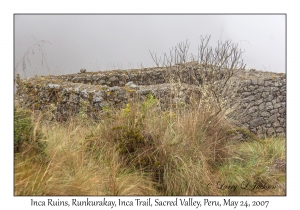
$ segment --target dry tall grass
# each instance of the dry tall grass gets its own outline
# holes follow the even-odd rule
[[[259,141],[247,142],[232,142],[230,132],[233,128],[222,114],[215,115],[216,108],[195,103],[188,108],[184,107],[167,111],[161,110],[158,101],[150,95],[146,101],[128,104],[125,109],[117,110],[105,109],[98,122],[77,115],[64,122],[47,121],[47,115],[40,115],[32,114],[32,120],[35,130],[43,134],[43,138],[37,139],[34,134],[31,141],[24,143],[20,152],[15,154],[15,195],[285,195],[285,139],[263,139]],[[42,143],[47,146],[37,148],[36,143]],[[244,183],[250,183],[247,189],[242,189]]]

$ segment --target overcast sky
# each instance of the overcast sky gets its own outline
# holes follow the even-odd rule
[[[15,60],[16,72],[26,77],[37,75],[78,73],[80,68],[85,68],[89,71],[116,69],[125,69],[154,66],[149,50],[161,55],[166,52],[180,42],[188,40],[190,44],[190,53],[197,54],[197,48],[200,43],[200,36],[211,35],[210,45],[215,46],[218,40],[230,40],[234,43],[238,43],[241,49],[245,50],[243,57],[247,69],[254,68],[260,70],[279,72],[285,72],[285,15],[14,15]],[[25,62],[26,68],[24,73],[22,58],[28,52]]]

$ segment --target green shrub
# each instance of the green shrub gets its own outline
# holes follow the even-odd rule
[[[17,153],[21,152],[25,144],[33,146],[32,148],[36,150],[37,152],[42,154],[46,146],[45,142],[41,141],[42,137],[42,133],[39,131],[34,132],[34,123],[32,122],[31,115],[32,114],[29,110],[15,107],[14,110],[14,152]]]
[[[22,146],[26,141],[27,143],[31,142],[33,135],[33,131],[34,127],[31,121],[30,116],[31,115],[30,111],[27,110],[14,108],[14,151],[18,153],[19,152],[20,152]]]

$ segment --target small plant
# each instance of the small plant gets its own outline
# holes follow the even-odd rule
[[[153,95],[152,94],[148,94],[147,96],[147,100],[146,100],[142,103],[142,107],[141,107],[143,112],[147,111],[147,110],[153,106],[157,105],[158,103],[158,99],[155,99]]]
[[[36,128],[38,128],[38,124],[33,123],[31,118],[32,114],[29,110],[15,107],[14,110],[14,152],[19,153],[23,151],[25,146],[31,146],[36,152],[41,154],[44,155],[44,150],[46,146],[45,142],[41,141],[43,136],[41,132]],[[39,158],[38,155],[37,158]]]
[[[115,127],[114,130],[120,130],[118,131],[122,134],[121,135],[118,139],[116,139],[118,143],[118,149],[121,154],[131,154],[135,152],[145,144],[144,138],[139,129],[138,128],[132,129],[128,127],[127,128],[119,127]]]
[[[89,102],[82,99],[80,101],[80,106],[78,115],[80,119],[87,119],[88,115],[87,116]]]
[[[33,137],[33,131],[34,127],[31,121],[31,115],[30,111],[27,110],[14,108],[14,151],[18,153],[21,149],[23,144],[26,143],[30,143]]]
[[[47,44],[51,44],[52,43],[46,40],[37,40],[37,38],[33,36],[32,36],[35,42],[24,54],[20,61],[16,64],[15,69],[15,73],[18,71],[20,74],[21,72],[17,70],[19,69],[19,66],[22,65],[22,72],[23,73],[22,77],[27,76],[33,76],[33,74],[31,71],[31,75],[26,75],[26,70],[28,70],[28,63],[31,67],[31,61],[32,57],[35,57],[40,56],[41,61],[41,65],[42,69],[43,69],[45,65],[47,69],[50,74],[50,69],[47,63],[47,54],[44,49],[44,45]]]
[[[122,108],[122,113],[124,116],[128,116],[131,110],[130,104],[128,103],[127,103],[125,108],[123,110]]]

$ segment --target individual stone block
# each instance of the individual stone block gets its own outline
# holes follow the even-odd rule
[[[273,129],[272,127],[268,129],[267,132],[268,135],[271,136],[275,134],[275,132],[274,127]]]
[[[280,133],[284,132],[284,129],[281,127],[280,127],[276,129],[276,133]]]
[[[263,122],[265,122],[263,118],[259,117],[260,118],[257,118],[253,120],[252,119],[249,123],[250,127],[257,127],[263,124],[265,123]]]
[[[264,82],[264,86],[271,86],[272,85],[272,81],[267,80]]]
[[[258,110],[258,106],[254,106],[248,109],[248,114],[250,114],[257,111]]]
[[[261,103],[258,108],[260,109],[258,110],[264,110],[265,108],[265,103]]]
[[[92,79],[95,81],[99,80],[99,75],[94,75],[93,74]]]
[[[102,79],[98,82],[100,85],[106,84],[106,81]]]
[[[267,102],[266,105],[266,110],[272,110],[274,108],[272,102]]]

